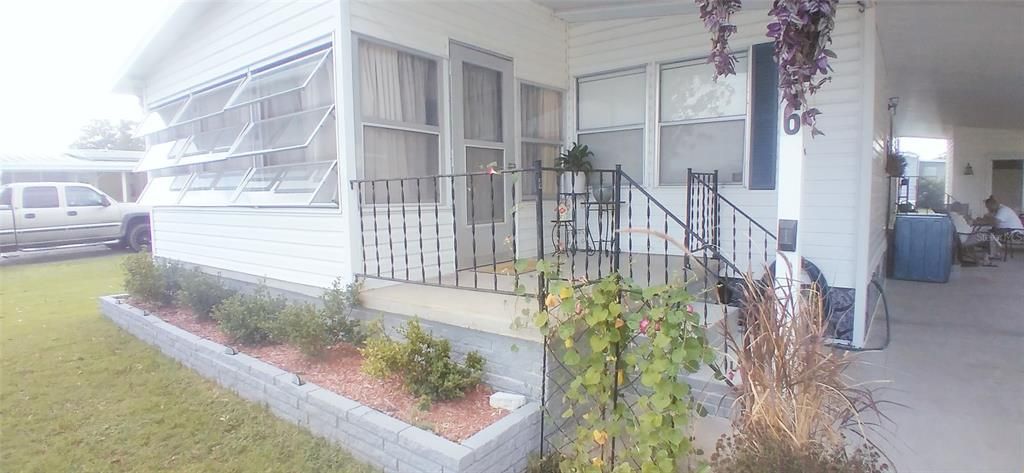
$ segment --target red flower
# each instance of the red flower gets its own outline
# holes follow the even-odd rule
[[[645,334],[646,334],[650,322],[647,317],[645,317],[640,321],[639,326],[639,332]]]

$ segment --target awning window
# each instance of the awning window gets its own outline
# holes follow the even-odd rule
[[[261,205],[304,206],[319,203],[331,203],[335,197],[338,177],[335,168],[336,161],[324,161],[311,163],[293,164],[254,169],[242,186],[235,199],[235,204],[248,205]]]
[[[182,109],[186,101],[186,97],[182,97],[166,104],[153,108],[143,119],[133,133],[133,137],[140,137],[161,131],[169,128],[174,120]]]
[[[228,102],[242,82],[241,78],[235,80],[213,88],[200,92],[192,94],[172,124],[177,125],[198,120],[215,115],[223,111]]]
[[[179,157],[190,141],[190,137],[177,140],[170,141],[153,145],[149,148],[133,172],[139,172],[150,171],[175,166]]]
[[[198,133],[192,136],[188,143],[183,149],[176,165],[187,165],[212,162],[226,159],[237,140],[248,124],[244,124]]]
[[[293,61],[250,75],[230,100],[227,105],[228,108],[244,105],[267,99],[274,96],[302,89],[311,81],[314,75],[322,66],[331,51],[327,50],[297,59]]]
[[[173,205],[177,204],[180,195],[185,186],[188,182],[191,175],[186,174],[184,175],[158,177],[151,179],[138,199],[138,203],[151,206],[158,205]]]
[[[303,148],[309,146],[317,132],[331,115],[333,105],[272,118],[253,123],[243,134],[228,157],[244,156]]]
[[[249,172],[248,168],[244,170],[236,170],[216,171],[199,173],[192,179],[180,201],[181,205],[229,205],[239,186]]]

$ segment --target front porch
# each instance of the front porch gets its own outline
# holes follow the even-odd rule
[[[900,472],[1016,472],[1024,463],[1024,406],[1020,394],[1024,389],[1024,294],[1021,289],[1024,278],[1024,259],[1018,255],[994,268],[954,266],[950,282],[942,284],[889,280],[886,287],[890,315],[891,343],[885,350],[860,354],[862,362],[850,375],[862,382],[882,382],[881,398],[907,406],[888,406],[884,412],[892,419],[883,423],[881,435],[875,435]],[[867,347],[879,347],[884,341],[886,326],[881,313],[872,325]]]

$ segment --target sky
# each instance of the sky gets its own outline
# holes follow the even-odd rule
[[[0,61],[4,65],[0,74],[0,151],[62,151],[78,137],[82,125],[94,118],[140,120],[142,112],[136,97],[113,94],[110,90],[132,54],[158,26],[171,4],[169,0],[15,0],[0,3]]]
[[[942,160],[948,158],[948,141],[944,139],[909,137],[899,137],[899,151],[915,153],[922,160]]]

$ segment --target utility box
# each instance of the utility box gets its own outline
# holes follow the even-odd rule
[[[896,217],[894,228],[892,277],[896,279],[929,282],[947,282],[952,268],[954,252],[954,232],[951,220],[945,215],[925,215],[901,214]]]

